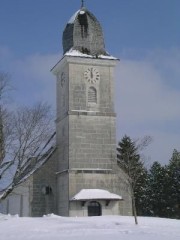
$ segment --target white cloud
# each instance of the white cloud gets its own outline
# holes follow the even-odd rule
[[[1,64],[2,64],[4,60],[8,59],[8,60],[12,57],[12,53],[8,47],[4,46],[0,46],[0,58]]]
[[[164,164],[167,164],[170,159],[172,155],[173,149],[176,149],[180,151],[180,144],[179,146],[180,138],[180,134],[178,134],[171,132],[171,133],[164,131],[160,131],[151,129],[151,134],[153,137],[153,141],[147,148],[144,152],[144,153],[147,158],[147,162],[146,160],[147,165],[151,165],[152,163],[152,162],[156,161],[160,162]]]
[[[54,108],[55,102],[55,78],[49,70],[57,63],[61,56],[60,54],[48,54],[46,55],[36,54],[22,58],[16,58],[7,47],[0,47],[0,55],[2,63],[0,71],[8,72],[11,76],[12,84],[15,89],[13,99],[18,104],[31,104],[35,102],[40,100],[49,102]]]
[[[180,131],[179,127],[180,117],[180,86],[177,81],[180,79],[179,63],[180,57],[180,51],[174,49],[170,51],[156,51],[149,54],[141,60],[122,59],[117,68],[116,81],[116,101],[117,123],[117,139],[119,140],[125,134],[129,135],[133,138],[143,137],[145,135],[150,135],[154,138],[152,143],[145,152],[146,156],[151,158],[150,162],[157,160],[161,162],[167,163],[170,158],[174,148],[180,149]],[[15,58],[9,49],[4,47],[0,47],[0,62],[5,72],[9,71],[12,76],[12,80],[17,89],[15,99],[20,103],[26,104],[34,102],[41,99],[55,106],[55,78],[49,71],[62,56],[59,54],[49,54],[45,55],[39,54],[35,54],[31,56],[27,56],[22,59]]]
[[[154,52],[141,61],[133,60],[122,60],[117,70],[116,95],[116,110],[118,115],[117,120],[117,136],[119,140],[123,134],[128,134],[133,137],[140,137],[144,135],[151,135],[154,140],[152,144],[149,148],[151,149],[151,161],[158,160],[156,161],[166,162],[168,161],[174,148],[179,148],[180,136],[180,131],[177,127],[180,120],[180,87],[178,88],[175,80],[180,78],[179,66],[178,69],[179,56],[176,51],[173,50],[164,52],[162,51]],[[173,75],[174,81],[172,81],[171,75]]]
[[[31,94],[33,94],[33,101],[37,100],[41,100],[47,101],[54,105],[55,103],[55,78],[50,71],[50,70],[60,58],[60,54],[52,54],[46,55],[34,54],[36,55],[29,56],[24,59],[20,59],[13,62],[13,64],[12,68],[15,73],[18,84],[24,92],[20,94],[22,94],[22,98],[24,98],[24,93]]]
[[[126,117],[126,121],[153,121],[171,120],[175,118],[180,118],[179,104],[180,100],[180,90],[173,89],[166,86],[162,79],[161,75],[151,64],[146,62],[126,61],[122,61],[119,69],[118,76],[118,85],[117,89],[120,89],[117,93],[117,109],[120,108],[123,112],[123,116]]]

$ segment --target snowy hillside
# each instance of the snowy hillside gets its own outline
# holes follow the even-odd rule
[[[46,216],[42,218],[20,218],[16,216],[12,216],[0,215],[0,239],[3,240],[52,240],[50,239],[57,240],[93,240],[117,240],[136,240],[180,240],[180,220],[175,220],[156,218],[139,218],[139,225],[135,226],[133,217],[110,216],[102,217],[76,218],[69,218],[59,217],[54,215]]]

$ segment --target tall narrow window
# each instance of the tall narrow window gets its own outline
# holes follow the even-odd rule
[[[95,88],[94,87],[90,87],[88,91],[88,103],[97,103],[97,92]]]

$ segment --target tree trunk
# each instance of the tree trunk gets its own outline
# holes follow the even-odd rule
[[[134,193],[133,189],[131,189],[132,203],[132,208],[133,214],[135,221],[136,226],[138,224],[137,215],[135,201]]]

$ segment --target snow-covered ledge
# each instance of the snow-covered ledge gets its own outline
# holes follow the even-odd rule
[[[115,57],[110,55],[107,53],[107,55],[102,55],[102,54],[97,56],[97,55],[94,56],[89,54],[83,53],[78,50],[72,48],[63,55],[65,56],[71,56],[76,57],[91,58],[105,59],[112,60],[119,60],[119,59]]]

